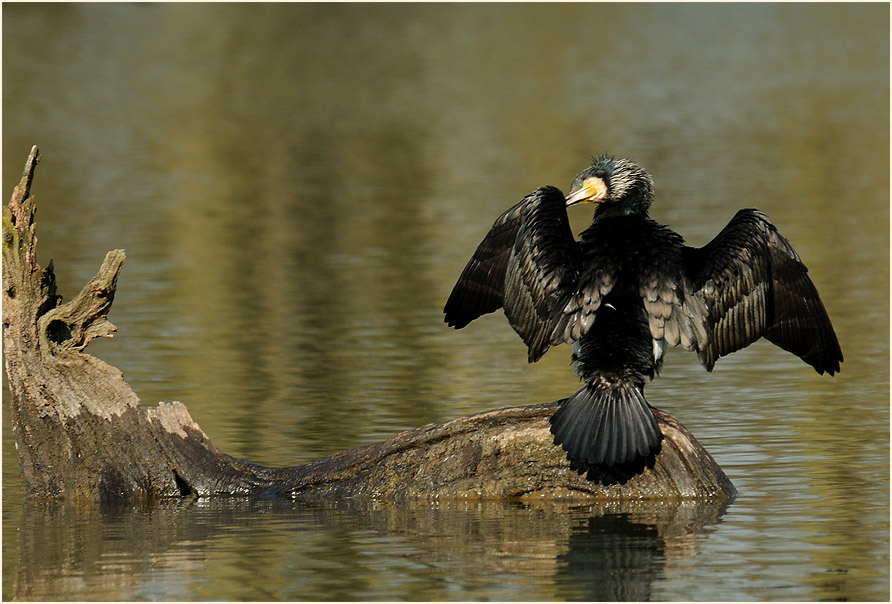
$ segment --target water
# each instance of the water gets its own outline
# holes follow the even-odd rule
[[[555,400],[577,388],[564,346],[534,365],[500,313],[456,333],[443,325],[441,307],[472,250],[498,214],[540,184],[565,187],[591,154],[603,151],[632,156],[653,174],[658,192],[652,215],[702,246],[743,206],[764,209],[802,255],[834,322],[846,359],[841,375],[821,378],[797,359],[764,342],[724,359],[708,374],[691,354],[673,350],[647,398],[682,421],[712,453],[741,493],[727,508],[674,504],[582,506],[563,503],[315,504],[229,500],[168,503],[147,509],[72,509],[64,505],[23,505],[6,405],[3,412],[3,599],[536,600],[566,599],[799,600],[889,600],[889,55],[888,7],[884,5],[7,5],[3,7],[3,196],[10,194],[32,143],[44,153],[35,182],[40,263],[54,259],[62,295],[68,300],[95,273],[107,249],[126,248],[128,256],[110,318],[120,329],[114,340],[91,343],[90,351],[121,369],[144,403],[181,399],[207,434],[226,453],[271,465],[298,464],[407,429],[491,408]],[[579,209],[570,216],[579,231],[591,216]]]

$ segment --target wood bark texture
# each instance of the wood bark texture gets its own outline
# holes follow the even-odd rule
[[[20,182],[3,212],[2,291],[3,346],[11,397],[12,423],[24,493],[30,499],[66,499],[78,502],[194,496],[252,496],[296,498],[363,498],[397,500],[424,498],[582,498],[599,500],[733,498],[736,490],[714,460],[684,427],[662,411],[654,411],[664,437],[661,451],[641,467],[580,474],[572,470],[561,449],[553,445],[548,422],[560,402],[493,410],[401,433],[382,443],[352,449],[300,466],[271,468],[228,456],[216,448],[180,402],[144,407],[119,370],[83,351],[94,337],[110,337],[116,329],[107,319],[125,257],[123,250],[109,251],[96,276],[72,300],[63,304],[57,294],[52,262],[44,269],[36,262],[35,203],[30,187],[40,157],[35,146],[29,156]]]

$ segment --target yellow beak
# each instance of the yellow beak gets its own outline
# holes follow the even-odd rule
[[[584,185],[572,192],[565,197],[566,205],[569,206],[582,202],[600,202],[602,199],[592,199],[598,195],[598,188],[591,185]]]

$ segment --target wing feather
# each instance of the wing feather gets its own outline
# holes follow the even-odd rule
[[[600,242],[589,243],[585,247],[582,263],[583,267],[572,290],[566,298],[561,313],[557,316],[550,335],[552,345],[577,341],[590,330],[595,321],[596,314],[603,300],[613,289],[621,267],[612,260],[613,256],[600,249]]]
[[[551,335],[570,294],[574,289],[579,276],[580,248],[571,231],[563,194],[555,187],[542,187],[532,194],[522,221],[508,264],[505,281],[504,310],[510,324],[528,346],[530,363],[538,360],[552,344]]]
[[[536,190],[500,216],[466,265],[445,306],[445,322],[460,329],[481,315],[503,308],[510,324],[529,348],[530,362],[538,360],[551,345],[551,333],[578,278],[580,258],[579,246],[570,229],[563,192],[547,185]]]
[[[655,341],[673,346],[680,345],[689,350],[698,350],[707,343],[706,312],[701,299],[695,293],[684,273],[683,254],[683,240],[681,236],[662,225],[649,221],[647,244],[640,247],[644,252],[639,271],[638,282],[639,292],[649,319],[650,334]]]
[[[791,245],[777,230],[764,213],[752,208],[739,211],[724,229],[704,248],[683,248],[685,272],[693,290],[704,304],[705,322],[709,335],[707,345],[699,347],[700,362],[710,371],[717,359],[749,345],[763,336],[780,347],[800,357],[820,374],[838,372],[843,358],[837,338],[823,304],[805,266]]]
[[[485,237],[479,245],[463,270],[450,295],[444,308],[445,320],[448,325],[460,329],[481,316],[495,311],[502,307],[503,302],[505,275],[509,258],[525,213],[528,209],[529,199],[525,199],[511,207],[498,217]]]

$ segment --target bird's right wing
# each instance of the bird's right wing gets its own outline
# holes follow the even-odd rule
[[[764,336],[778,346],[798,356],[821,374],[838,372],[843,358],[837,338],[829,318],[805,266],[793,248],[762,212],[752,209],[740,210],[723,230],[704,248],[683,248],[685,271],[695,292],[701,297],[708,309],[705,317],[709,338],[708,345],[699,349],[701,363],[710,371],[718,358],[745,347]]]
[[[579,245],[573,236],[567,215],[564,195],[555,187],[545,186],[536,190],[499,217],[464,269],[444,308],[446,322],[459,329],[481,315],[503,307],[510,324],[529,348],[530,362],[538,360],[552,343],[552,332],[578,277],[580,260]]]

